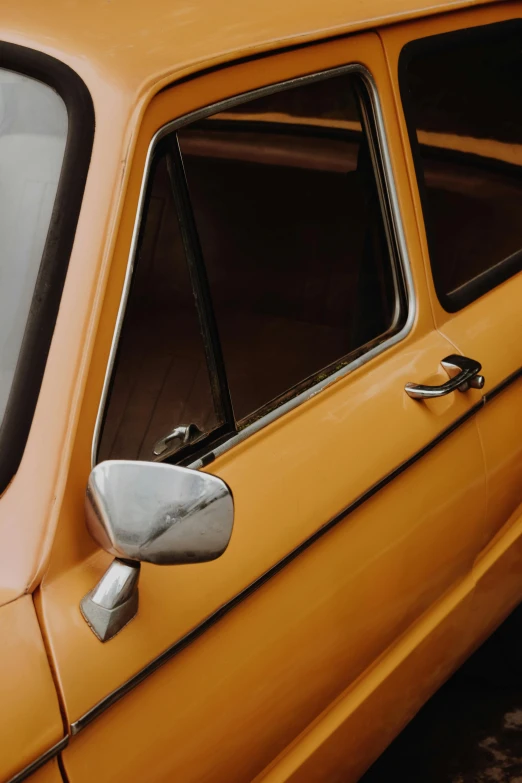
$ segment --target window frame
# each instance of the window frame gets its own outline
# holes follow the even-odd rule
[[[486,42],[495,37],[502,38],[506,30],[511,31],[518,29],[522,34],[522,19],[513,19],[438,33],[410,41],[402,47],[398,62],[398,78],[401,101],[412,155],[428,248],[430,273],[437,298],[446,313],[456,313],[512,277],[522,270],[522,248],[516,253],[503,259],[448,294],[439,287],[433,270],[432,249],[435,245],[433,229],[429,215],[428,196],[416,127],[413,121],[413,110],[408,91],[407,69],[412,59],[425,52],[443,51],[449,47],[453,48],[454,42],[469,41]],[[510,164],[504,164],[499,161],[498,170],[510,168]],[[468,153],[469,158],[476,157]]]
[[[289,399],[278,404],[241,429],[231,431],[226,424],[213,431],[187,449],[177,451],[174,455],[158,457],[156,461],[173,461],[197,469],[209,464],[220,455],[312,397],[325,388],[364,364],[405,338],[412,329],[416,313],[416,300],[406,241],[398,201],[381,107],[376,85],[369,70],[362,64],[350,63],[273,83],[269,85],[244,92],[203,107],[164,124],[153,136],[148,146],[125,276],[94,431],[91,450],[92,468],[97,464],[99,447],[122,329],[136,264],[151,180],[150,176],[158,146],[171,133],[177,145],[176,131],[214,114],[258,98],[342,75],[353,74],[359,77],[364,87],[364,96],[360,96],[364,128],[367,133],[394,278],[403,295],[396,298],[396,309],[401,307],[405,316],[403,326],[390,336],[365,350],[341,367]],[[180,194],[173,193],[175,201],[178,206]],[[183,223],[183,213],[178,213],[178,219]]]
[[[68,118],[68,125],[65,148],[51,217],[14,375],[3,418],[0,422],[0,496],[4,491],[16,473],[22,459],[39,395],[62,294],[73,244],[92,152],[95,121],[94,107],[90,93],[80,76],[67,65],[48,54],[16,44],[0,41],[0,67],[34,79],[52,88],[64,101]]]

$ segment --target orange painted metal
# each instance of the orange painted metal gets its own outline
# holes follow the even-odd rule
[[[42,616],[68,719],[73,722],[278,561],[380,479],[429,443],[481,399],[478,390],[421,405],[404,395],[406,381],[441,383],[447,378],[439,363],[454,347],[434,329],[414,217],[381,44],[373,33],[276,56],[221,70],[163,92],[149,105],[139,132],[81,411],[50,564],[42,586]],[[413,270],[417,310],[413,331],[399,343],[217,459],[210,468],[233,488],[237,522],[230,546],[223,558],[206,565],[165,569],[143,566],[140,581],[140,609],[134,621],[107,645],[100,644],[82,619],[77,604],[108,566],[109,558],[97,550],[84,529],[83,492],[88,473],[91,439],[128,257],[146,151],[155,131],[169,120],[242,91],[350,62],[360,62],[371,70],[381,96]],[[389,645],[469,571],[486,542],[484,469],[477,430],[472,420],[359,509],[195,643],[72,740],[63,757],[72,781],[109,780],[147,768],[148,779],[247,780],[258,774],[385,652]],[[122,752],[133,736],[133,754]],[[82,662],[83,678],[77,678],[78,661]],[[154,771],[149,767],[151,755],[158,760]],[[176,753],[171,753],[171,737],[176,737]]]
[[[445,312],[437,299],[430,270],[429,255],[415,175],[400,98],[398,80],[398,58],[404,45],[410,41],[427,36],[520,18],[522,11],[520,3],[509,3],[478,9],[453,16],[409,23],[393,29],[381,30],[381,35],[388,59],[407,165],[411,183],[429,289],[435,320],[439,329],[460,352],[481,362],[486,381],[484,392],[487,398],[489,392],[522,368],[522,307],[522,274],[518,274],[487,293],[460,311],[452,314]],[[493,571],[488,578],[481,578],[475,594],[477,616],[490,615],[492,628],[520,598],[519,589],[521,569],[518,537],[522,523],[522,413],[519,401],[522,393],[522,379],[518,379],[487,404],[476,417],[487,467],[487,528],[488,546],[484,557],[489,560]],[[506,160],[505,146],[483,139],[481,150],[475,149],[475,153]],[[511,553],[505,552],[502,563],[510,562],[510,568],[493,567],[491,553],[506,540],[510,541]],[[512,144],[509,160],[520,162],[520,148]]]
[[[64,783],[56,758],[51,760],[28,778],[29,783]]]
[[[482,362],[489,389],[522,363],[521,349],[509,336],[509,323],[522,290],[520,275],[453,317],[443,313],[433,293],[416,184],[397,89],[395,64],[402,40],[520,15],[521,4],[500,4],[436,17],[431,14],[477,4],[440,2],[421,8],[412,0],[377,0],[353,6],[339,0],[290,6],[201,3],[185,7],[158,0],[151,6],[141,2],[33,3],[30,11],[11,0],[3,4],[0,39],[31,45],[61,58],[82,75],[92,93],[96,112],[96,134],[90,173],[58,321],[31,433],[20,470],[0,500],[0,605],[1,636],[10,640],[0,673],[0,684],[11,697],[3,716],[13,735],[0,777],[14,774],[62,737],[61,717],[30,596],[16,598],[40,585],[37,606],[66,720],[72,723],[276,563],[359,496],[469,412],[482,396],[477,390],[424,404],[404,395],[405,382],[440,383],[446,380],[439,361],[457,348]],[[413,277],[417,310],[411,333],[402,341],[218,458],[209,469],[226,480],[235,494],[237,521],[229,551],[218,561],[191,567],[141,569],[139,615],[105,646],[96,639],[80,615],[79,602],[111,562],[85,532],[83,505],[95,422],[123,284],[148,146],[156,130],[172,119],[240,92],[351,62],[363,63],[372,73],[380,96]],[[444,679],[522,597],[520,489],[522,419],[515,409],[518,390],[515,386],[484,410],[438,444],[150,677],[71,740],[62,757],[71,783],[125,779],[199,781],[354,781]],[[372,33],[364,33],[292,50],[295,45],[423,15],[429,18]],[[280,48],[289,51],[213,70],[213,66]],[[57,771],[55,762],[37,773],[42,781]]]
[[[63,738],[63,726],[57,697],[31,596],[25,596],[0,608],[1,665],[0,670],[0,733],[1,739],[0,766],[0,780],[7,780],[27,766]],[[42,778],[50,783],[53,778]]]
[[[280,4],[213,3],[208,0],[177,6],[169,0],[155,0],[154,6],[137,0],[128,2],[100,0],[85,3],[51,0],[45,3],[20,4],[17,0],[6,0],[1,7],[0,39],[41,50],[67,63],[83,78],[93,96],[96,118],[96,132],[91,166],[58,321],[30,437],[20,469],[0,502],[0,603],[36,588],[46,565],[63,498],[86,383],[94,337],[101,314],[100,307],[106,285],[115,236],[141,118],[154,95],[166,85],[198,71],[237,59],[418,16],[479,4],[482,0],[438,0],[421,5],[415,0],[375,0],[362,4],[348,4],[342,0],[330,0],[319,4],[312,0],[299,4],[299,11]]]
[[[118,780],[133,769],[146,769],[149,781],[249,781],[258,775],[271,781],[356,781],[359,776],[469,650],[471,602],[466,590],[459,590],[396,645],[382,655],[368,672],[364,669],[380,645],[382,626],[397,619],[384,617],[389,604],[383,601],[377,585],[381,578],[393,585],[397,572],[392,575],[396,538],[382,539],[382,546],[372,547],[375,568],[356,570],[363,558],[362,548],[378,541],[377,521],[361,510],[346,525],[306,553],[191,646],[79,734],[63,753],[69,780],[85,783],[91,779]],[[388,499],[385,495],[374,511],[387,514]],[[358,589],[361,611],[354,607],[353,590]],[[154,727],[144,717],[154,714]],[[325,574],[325,559],[331,564]]]

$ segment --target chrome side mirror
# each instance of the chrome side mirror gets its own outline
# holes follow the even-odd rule
[[[86,516],[88,530],[99,545],[116,558],[95,588],[82,599],[80,606],[82,614],[100,641],[107,641],[135,616],[138,606],[138,582],[140,562],[168,565],[206,562],[217,558],[225,551],[231,537],[234,514],[233,497],[228,487],[221,479],[205,473],[167,464],[116,460],[99,463],[91,472],[86,492]]]

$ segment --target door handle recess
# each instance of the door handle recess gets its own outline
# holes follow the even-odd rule
[[[441,397],[455,391],[466,392],[469,388],[482,389],[485,382],[484,376],[480,375],[481,367],[480,363],[472,359],[459,355],[450,355],[441,361],[441,365],[448,374],[450,379],[443,384],[433,386],[410,383],[405,384],[405,391],[412,399],[424,399]]]

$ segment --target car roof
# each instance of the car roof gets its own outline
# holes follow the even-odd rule
[[[87,83],[92,79],[105,79],[122,91],[149,92],[152,85],[230,60],[273,49],[383,25],[402,20],[479,4],[485,0],[299,0],[298,4],[277,0],[119,0],[3,0],[0,21],[0,39],[40,49],[66,62],[79,72]]]

